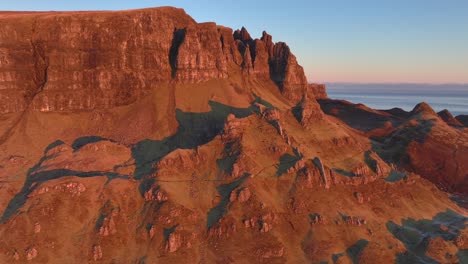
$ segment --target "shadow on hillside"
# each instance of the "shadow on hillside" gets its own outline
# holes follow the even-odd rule
[[[217,190],[221,197],[221,199],[217,206],[216,206],[209,211],[207,215],[207,228],[209,229],[215,224],[219,221],[219,219],[227,213],[227,207],[229,203],[230,199],[231,193],[243,183],[251,174],[245,173],[242,177],[232,182],[218,186]]]
[[[176,112],[176,118],[179,124],[177,132],[173,135],[161,140],[154,140],[146,139],[139,142],[132,147],[132,156],[135,161],[135,169],[134,178],[143,180],[140,186],[140,193],[144,193],[148,189],[143,187],[152,185],[147,183],[151,180],[150,176],[156,171],[153,165],[171,152],[177,149],[194,149],[209,142],[222,132],[226,119],[229,114],[233,114],[238,118],[247,117],[253,113],[252,107],[246,108],[236,108],[212,101],[209,101],[211,111],[200,113],[187,113],[177,109]]]
[[[395,116],[391,110],[381,111],[381,114],[367,110],[360,105],[341,100],[325,99],[317,100],[323,112],[329,115],[335,116],[343,121],[352,128],[367,132],[379,128],[384,127],[387,122],[390,122],[395,127],[403,123],[405,119],[402,114]]]
[[[368,245],[369,241],[364,239],[360,239],[354,244],[347,248],[345,252],[336,254],[333,254],[332,257],[333,263],[338,263],[340,258],[346,256],[348,256],[351,260],[353,264],[358,264],[359,262],[359,257],[364,249]]]
[[[438,214],[431,220],[427,219],[417,220],[410,218],[401,220],[401,226],[391,221],[386,224],[387,230],[396,238],[403,243],[407,251],[397,255],[396,263],[439,263],[427,255],[426,254],[430,240],[439,237],[446,241],[453,241],[460,233],[460,231],[464,229],[466,225],[467,218],[449,209],[446,211]],[[447,228],[442,229],[442,225]]]
[[[400,164],[405,164],[408,160],[407,148],[411,142],[424,143],[426,137],[430,132],[434,126],[434,121],[429,119],[421,119],[417,117],[419,123],[416,125],[411,125],[403,127],[384,137],[371,137],[372,150],[376,152],[383,160],[389,163]]]
[[[297,162],[301,160],[304,157],[301,155],[296,151],[294,151],[294,155],[289,154],[287,153],[281,156],[280,158],[280,162],[279,164],[275,166],[277,170],[276,175],[278,177],[286,173],[291,168],[295,166]]]
[[[105,176],[110,180],[116,178],[128,178],[128,176],[119,174],[114,172],[92,171],[80,171],[65,169],[60,169],[46,170],[48,166],[43,166],[44,162],[57,156],[55,154],[47,155],[47,152],[51,149],[65,143],[59,140],[57,140],[45,148],[44,155],[39,161],[39,162],[29,169],[26,176],[26,180],[21,190],[11,199],[0,220],[1,223],[5,222],[25,204],[29,195],[43,183],[47,181],[69,176],[86,177]]]
[[[209,142],[222,132],[226,120],[228,115],[232,114],[239,118],[247,117],[257,111],[254,105],[256,103],[268,104],[257,96],[250,106],[246,108],[236,108],[212,101],[208,102],[211,109],[209,112],[195,113],[184,112],[178,109],[176,111],[176,118],[179,124],[177,132],[173,135],[160,140],[155,140],[145,139],[135,144],[131,149],[135,164],[134,178],[141,181],[139,187],[139,191],[142,195],[151,187],[155,180],[151,176],[155,171],[154,164],[171,152],[177,149],[194,149]],[[57,140],[45,148],[43,157],[32,167],[28,170],[25,182],[20,192],[15,195],[9,203],[2,216],[0,222],[4,222],[20,209],[26,202],[28,196],[44,182],[55,179],[68,176],[87,177],[104,176],[109,179],[118,178],[130,178],[126,175],[121,175],[114,172],[92,171],[80,171],[64,169],[47,170],[47,166],[43,166],[44,161],[55,157],[56,154],[47,155],[48,151],[64,143],[63,141]],[[110,139],[103,138],[98,136],[87,136],[76,139],[72,144],[73,151],[76,151],[88,144],[94,143],[105,140],[115,142]],[[218,189],[222,193],[224,189]],[[225,188],[221,186],[218,188]]]

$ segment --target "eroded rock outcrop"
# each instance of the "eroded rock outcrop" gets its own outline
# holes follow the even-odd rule
[[[299,103],[298,105],[293,108],[293,113],[296,118],[301,124],[302,126],[307,127],[312,126],[316,122],[324,119],[324,114],[321,109],[320,106],[314,98],[309,98],[310,94],[306,94]]]
[[[325,220],[323,216],[317,213],[309,215],[310,219],[310,224],[315,225],[320,224],[324,224],[325,222]]]
[[[167,194],[163,191],[161,190],[159,186],[152,186],[149,190],[144,193],[144,197],[145,201],[155,201],[160,202],[160,203],[168,200]]]
[[[272,230],[274,226],[274,223],[278,222],[277,216],[273,213],[267,213],[265,214],[248,218],[242,220],[243,223],[245,228],[248,228],[256,230],[261,233],[266,233]]]
[[[325,84],[321,84],[311,83],[312,84],[308,84],[307,87],[306,94],[317,99],[327,99],[328,97],[328,95],[326,91],[326,87]]]
[[[118,216],[118,212],[117,210],[113,210],[111,214],[108,216],[103,218],[102,223],[99,229],[99,234],[104,237],[117,233],[116,222],[115,224],[116,220],[115,220]]]
[[[25,101],[15,106],[15,99],[0,107],[18,112],[30,107],[8,141],[0,142],[0,181],[1,235],[0,262],[75,263],[101,262],[106,263],[310,263],[373,262],[382,258],[390,262],[415,253],[407,241],[418,241],[417,251],[439,261],[460,262],[467,243],[463,194],[452,197],[412,171],[463,191],[467,152],[466,129],[447,126],[424,104],[411,113],[400,110],[379,111],[362,105],[328,99],[322,85],[304,84],[300,69],[285,43],[273,43],[271,36],[264,32],[261,39],[253,39],[245,28],[236,31],[210,23],[197,24],[179,9],[164,8],[159,10],[136,10],[125,12],[36,13],[0,13],[0,23],[12,18],[19,24],[1,23],[0,36],[13,35],[0,44],[0,84],[10,86],[0,92],[0,101],[7,95]],[[14,94],[20,83],[9,77],[14,68],[5,65],[18,58],[33,58],[33,62],[18,61],[18,70],[29,73],[30,83],[24,82],[22,93]],[[34,23],[33,43],[13,45],[29,36]],[[316,102],[324,102],[332,117],[322,114]],[[175,113],[172,125],[160,122]],[[139,136],[128,142],[124,136],[139,132]],[[34,111],[73,111],[69,113],[38,113]],[[0,126],[11,121],[8,116],[0,118]],[[121,119],[124,125],[113,127],[111,123]],[[402,225],[392,229],[392,221]],[[444,240],[431,240],[434,235]],[[104,108],[94,111],[76,111]],[[15,52],[5,52],[5,47]]]
[[[30,261],[37,257],[38,253],[38,251],[35,247],[31,247],[26,250],[26,258],[29,262]]]
[[[220,40],[220,36],[215,23],[201,23],[179,30],[180,33],[176,32],[173,34],[180,34],[179,40],[180,44],[177,51],[172,51],[177,53],[174,57],[174,77],[180,81],[199,82],[215,78],[226,78],[228,75],[228,65],[227,60],[223,53],[222,43]],[[178,45],[177,42],[173,44]]]
[[[367,224],[367,220],[361,217],[357,216],[343,216],[342,218],[343,222],[349,225],[354,225],[359,226]]]
[[[241,202],[241,203],[245,202],[249,200],[252,194],[248,187],[244,187],[234,191],[231,194],[230,198],[230,202],[237,201]]]
[[[168,253],[173,253],[182,248],[191,248],[192,246],[191,240],[194,238],[194,234],[192,234],[188,232],[181,227],[177,226],[170,229],[165,229],[166,236],[165,241],[164,247],[164,251]]]
[[[299,65],[295,56],[291,52],[289,47],[284,42],[279,42],[274,45],[273,50],[273,56],[270,60],[270,75],[272,79],[279,87],[283,94],[294,102],[298,102],[302,97],[305,92],[307,84],[307,80],[304,74],[303,68]]]
[[[217,161],[218,166],[225,176],[234,178],[238,178],[248,172],[252,166],[252,162],[246,154],[244,149],[242,140],[244,131],[247,125],[246,120],[238,119],[232,114],[228,115],[228,116],[224,126],[223,133],[221,136],[223,142],[224,148],[222,155]]]
[[[96,261],[101,260],[103,256],[102,249],[100,245],[94,245],[92,249],[92,252],[94,261]]]
[[[298,173],[297,180],[297,184],[303,188],[311,188],[314,186],[322,186],[326,188],[329,188],[330,176],[325,173],[330,173],[330,171],[325,172],[324,170],[322,175],[321,171],[316,167],[315,166],[311,166],[311,164],[307,164],[309,165],[301,169]]]
[[[229,222],[221,222],[216,224],[209,230],[208,235],[213,238],[220,239],[227,239],[237,232],[237,225],[233,223],[228,221]]]

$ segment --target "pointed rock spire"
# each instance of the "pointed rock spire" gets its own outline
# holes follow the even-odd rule
[[[238,39],[244,42],[247,42],[252,40],[252,38],[245,27],[242,27],[241,30],[236,30],[234,33],[234,39]]]
[[[262,34],[261,40],[265,43],[268,54],[270,58],[273,56],[273,52],[274,44],[272,40],[272,36],[270,35],[265,31],[263,31]]]

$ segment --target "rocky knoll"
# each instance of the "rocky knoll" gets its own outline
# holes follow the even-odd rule
[[[426,103],[420,103],[410,112],[394,109],[386,111],[382,111],[371,109],[365,106],[344,101],[325,99],[319,101],[323,110],[328,114],[335,116],[354,128],[364,132],[372,142],[374,150],[388,162],[396,164],[416,173],[432,181],[444,189],[464,193],[468,193],[468,166],[468,132],[447,110],[437,113]]]
[[[463,127],[464,125],[459,121],[446,109],[445,109],[441,111],[436,114],[445,122],[449,125],[456,127]]]
[[[409,113],[400,109],[374,110],[364,105],[328,99],[324,85],[307,83],[303,70],[285,43],[274,43],[271,36],[264,31],[260,39],[253,39],[245,28],[234,30],[211,23],[197,23],[181,9],[166,7],[140,10],[95,12],[0,12],[0,238],[0,263],[439,263],[465,263],[467,258],[468,240],[466,201],[468,161],[468,130],[460,126],[447,111],[437,114],[424,102]]]

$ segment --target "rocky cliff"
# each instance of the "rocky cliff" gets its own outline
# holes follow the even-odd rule
[[[162,83],[172,82],[181,83],[195,83],[215,79],[226,79],[241,72],[246,79],[273,80],[283,94],[294,101],[300,101],[307,85],[303,69],[297,62],[286,43],[273,43],[271,36],[264,32],[261,39],[252,39],[245,28],[236,31],[211,23],[197,23],[181,9],[167,7],[163,8],[116,12],[34,13],[3,12],[0,16],[1,27],[0,34],[0,113],[20,112],[28,108],[41,111],[65,111],[107,108],[131,103]]]
[[[468,129],[461,127],[448,112],[436,114],[428,104],[422,103],[409,112],[399,109],[375,110],[360,104],[328,99],[324,85],[307,83],[303,70],[285,43],[274,43],[271,36],[264,31],[260,39],[253,39],[245,28],[234,30],[211,23],[197,23],[181,9],[166,7],[143,10],[92,12],[0,12],[0,238],[0,263],[375,263],[464,263],[468,247],[467,211]]]

